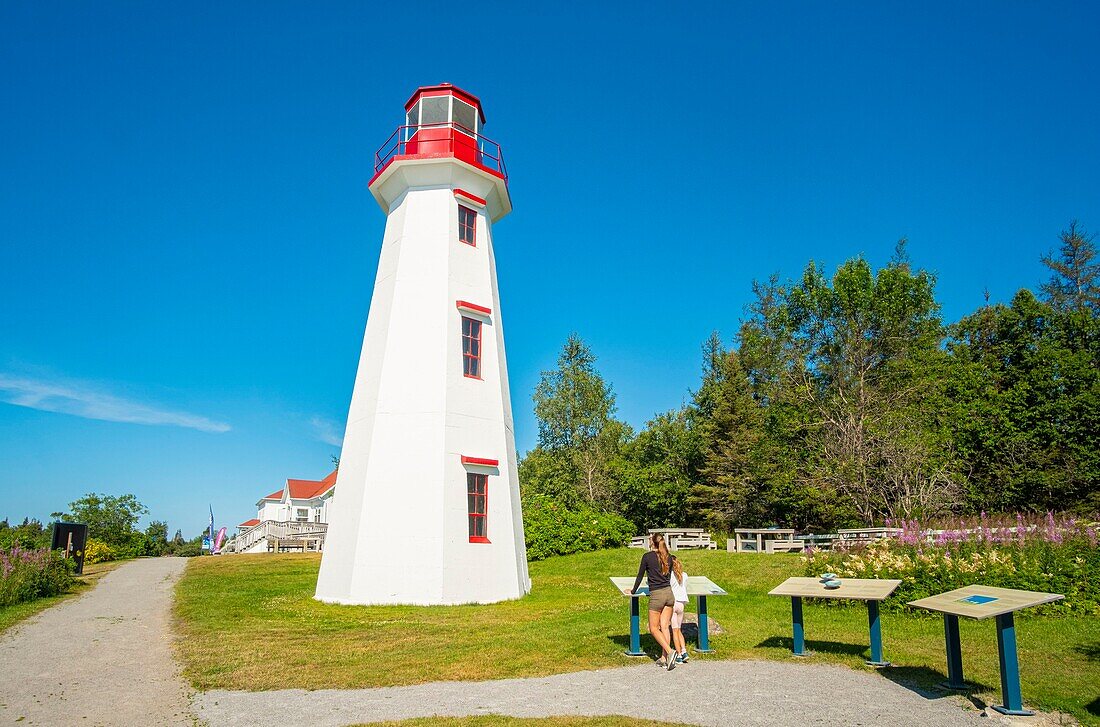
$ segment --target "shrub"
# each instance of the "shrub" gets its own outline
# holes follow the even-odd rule
[[[192,557],[201,556],[203,553],[201,546],[201,535],[199,539],[189,541],[179,545],[171,544],[167,554],[180,557]]]
[[[832,571],[842,578],[882,578],[899,579],[903,582],[884,606],[897,609],[909,601],[973,584],[1064,594],[1065,600],[1041,607],[1047,613],[1100,613],[1100,555],[1096,528],[1069,518],[1057,519],[1049,513],[1045,520],[1029,520],[1018,516],[1013,525],[983,517],[969,529],[964,522],[953,528],[931,533],[908,522],[899,537],[879,540],[867,546],[853,549],[811,553],[803,557],[806,576]]]
[[[103,542],[94,538],[88,538],[85,549],[85,564],[93,564],[115,560],[118,556],[114,549],[110,546]]]
[[[580,504],[567,507],[548,495],[528,495],[523,501],[524,532],[528,559],[534,561],[552,556],[625,546],[635,531],[635,525],[620,515],[602,512],[586,505]]]
[[[27,550],[17,544],[8,550],[0,551],[0,607],[63,593],[69,590],[75,582],[71,572],[72,564],[58,552],[45,549]]]
[[[7,520],[0,520],[0,550],[10,550],[13,546],[18,545],[25,550],[35,550],[49,547],[51,539],[51,530],[39,521],[27,518],[21,525],[10,526]]]

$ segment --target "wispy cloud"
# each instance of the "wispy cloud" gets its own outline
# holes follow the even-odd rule
[[[230,425],[187,412],[175,411],[131,400],[98,390],[92,386],[82,383],[21,377],[0,373],[0,401],[37,410],[61,413],[90,419],[150,425],[177,426],[207,432],[225,432],[231,429]]]
[[[314,431],[315,438],[324,443],[339,447],[342,446],[343,438],[339,432],[335,424],[330,421],[318,416],[313,416],[309,422]]]

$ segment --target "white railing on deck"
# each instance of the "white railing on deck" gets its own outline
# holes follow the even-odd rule
[[[233,538],[233,552],[239,553],[247,551],[257,543],[268,538],[287,539],[311,536],[319,536],[323,538],[327,531],[327,523],[323,523],[265,520]]]

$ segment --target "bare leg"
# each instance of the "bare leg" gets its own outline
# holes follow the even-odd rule
[[[680,653],[686,653],[686,645],[682,631],[679,627],[678,628],[673,629],[673,641],[676,651]]]
[[[667,607],[660,612],[648,611],[648,628],[650,633],[662,648],[664,656],[670,654],[672,650],[667,636],[669,623],[671,616],[671,608]]]
[[[670,632],[670,625],[673,611],[672,607],[666,607],[661,611],[660,624],[662,634],[666,635],[666,639],[667,641],[667,636]],[[670,641],[666,650],[666,655],[672,656],[674,652],[673,646]]]

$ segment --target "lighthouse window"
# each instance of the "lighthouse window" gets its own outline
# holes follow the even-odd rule
[[[474,319],[462,316],[462,343],[464,376],[473,378],[481,378],[481,336],[482,322]]]
[[[459,204],[459,240],[464,243],[475,246],[476,224],[476,213],[472,210]]]
[[[453,119],[455,124],[463,128],[472,132],[476,131],[476,111],[475,107],[456,98],[453,103]]]
[[[407,113],[407,125],[412,126],[417,126],[419,123],[419,105],[417,102]]]
[[[467,473],[468,521],[469,538],[470,542],[488,542],[486,524],[487,500],[487,474]]]
[[[421,125],[441,124],[445,124],[449,122],[449,96],[433,96],[421,98]]]

